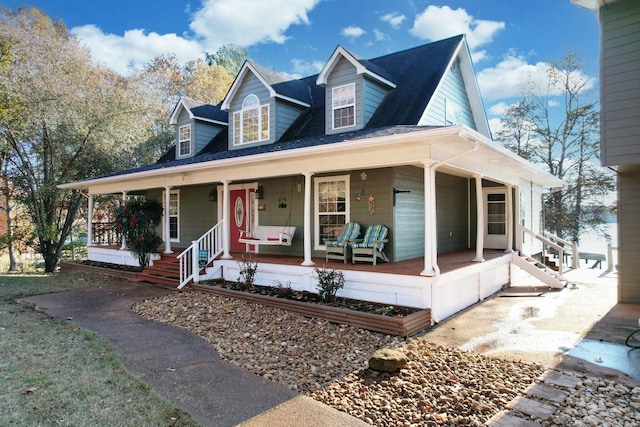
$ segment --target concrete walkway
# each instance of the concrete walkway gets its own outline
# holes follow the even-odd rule
[[[123,281],[103,287],[28,297],[21,300],[54,317],[65,319],[77,326],[97,333],[110,341],[116,348],[124,365],[144,381],[152,385],[158,393],[192,416],[195,421],[204,426],[235,426],[260,415],[246,425],[253,426],[268,426],[273,427],[291,425],[320,426],[332,425],[351,426],[367,425],[346,414],[302,396],[287,388],[220,359],[217,353],[198,336],[182,329],[143,319],[132,312],[131,307],[136,302],[166,294],[171,291]]]
[[[65,319],[80,327],[99,333],[115,345],[125,366],[204,426],[284,427],[289,426],[366,426],[363,422],[220,359],[215,351],[198,336],[181,329],[143,319],[129,309],[135,302],[163,295],[170,291],[143,285],[123,282],[105,287],[30,297],[23,300],[52,316]],[[637,384],[636,372],[626,368],[638,368],[637,359],[629,360],[630,355],[640,359],[640,351],[625,352],[626,363],[605,364],[600,361],[619,360],[611,357],[616,345],[622,345],[631,328],[636,328],[640,314],[640,305],[616,305],[616,274],[591,270],[577,270],[569,274],[570,285],[561,290],[551,290],[536,282],[520,282],[506,292],[490,298],[450,318],[422,334],[427,340],[441,345],[466,349],[494,356],[541,363],[551,370],[570,371]],[[573,386],[570,379],[551,375],[533,385],[526,395],[516,400],[488,424],[497,426],[528,425],[514,413],[529,413],[540,420],[550,416],[543,400],[557,403]],[[576,351],[588,340],[590,353]],[[551,391],[548,384],[556,386]]]

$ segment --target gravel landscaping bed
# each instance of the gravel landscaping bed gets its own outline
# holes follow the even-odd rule
[[[509,361],[436,345],[419,338],[403,339],[299,315],[249,302],[221,297],[198,291],[187,291],[135,304],[134,311],[145,318],[187,329],[203,337],[225,359],[252,372],[279,383],[376,426],[482,425],[515,398],[522,395],[546,370],[543,365]],[[580,426],[600,425],[606,419],[606,425],[617,426],[636,425],[640,418],[640,386],[632,389],[615,383],[581,375],[582,380],[564,404],[559,406],[554,416],[539,424],[545,426],[571,425]],[[395,374],[379,373],[368,369],[368,361],[374,351],[381,348],[398,349],[409,358],[408,366]]]

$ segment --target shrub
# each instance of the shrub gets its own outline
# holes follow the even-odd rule
[[[135,253],[141,267],[148,265],[150,253],[157,252],[159,246],[163,243],[162,239],[156,232],[157,227],[160,223],[162,215],[162,204],[156,200],[152,200],[137,199],[128,202],[116,210],[116,218],[114,224],[116,231],[124,237],[128,249]]]
[[[247,260],[242,255],[242,259],[238,263],[240,270],[240,276],[238,279],[239,282],[243,284],[249,289],[253,289],[255,284],[255,277],[257,270],[258,262],[253,262],[251,259]]]
[[[335,301],[337,291],[344,288],[345,281],[343,272],[332,269],[330,270],[325,268],[321,269],[316,267],[315,271],[317,275],[318,283],[317,287],[319,296],[323,302],[331,302]]]

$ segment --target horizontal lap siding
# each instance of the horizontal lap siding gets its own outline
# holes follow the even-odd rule
[[[420,120],[420,125],[429,125],[440,126],[454,124],[461,124],[469,126],[473,129],[477,129],[473,115],[459,65],[454,70],[450,70],[446,75],[428,106],[427,114]],[[454,102],[460,110],[460,118],[459,123],[451,123],[447,121],[446,112],[446,102]]]
[[[640,112],[640,81],[637,77],[640,73],[640,28],[637,24],[640,20],[640,2],[627,0],[609,4],[601,9],[602,40],[601,81],[602,88],[601,101],[602,112],[601,123],[601,158],[603,165],[615,165],[640,163],[640,126],[637,122]]]
[[[274,128],[275,124],[274,103],[267,89],[259,79],[252,74],[248,74],[240,86],[235,97],[231,102],[229,114],[229,149],[237,149],[253,145],[261,145],[273,142]],[[236,146],[233,145],[233,133],[234,129],[233,124],[233,113],[241,110],[244,99],[251,94],[255,94],[259,99],[260,105],[270,104],[270,138],[269,140],[251,144],[243,144]]]
[[[395,255],[395,262],[424,256],[425,246],[424,240],[425,230],[424,210],[425,206],[424,199],[424,170],[416,167],[401,167],[394,169],[394,186],[400,190],[409,190],[409,193],[396,193],[396,202],[394,210],[394,237],[393,244]]]
[[[362,76],[357,75],[355,67],[342,57],[336,65],[329,76],[325,93],[326,108],[325,121],[325,129],[327,134],[334,134],[363,128],[363,81]],[[351,83],[355,83],[355,92],[356,96],[355,105],[355,126],[351,127],[334,130],[333,127],[332,96],[332,88],[344,85]]]
[[[259,248],[260,253],[268,254],[291,255],[302,255],[304,250],[303,246],[304,204],[304,188],[299,194],[297,191],[297,177],[283,177],[260,181],[263,187],[264,194],[264,198],[258,201],[265,209],[258,212],[258,219],[259,225],[278,226],[292,226],[297,227],[291,246],[272,246],[264,245]],[[287,198],[287,208],[279,208],[279,200],[281,196]]]
[[[437,231],[438,246],[437,250],[439,254],[468,248],[468,214],[469,210],[468,179],[441,173],[436,173]]]
[[[368,79],[363,79],[364,95],[363,94],[364,108],[364,123],[366,124],[374,113],[384,98],[388,91],[383,87]]]
[[[210,185],[199,185],[180,188],[180,242],[171,244],[177,247],[185,248],[190,245],[192,241],[199,239],[203,234],[217,223],[218,210],[216,202],[209,202],[209,192],[216,187],[212,184]]]
[[[618,236],[619,292],[618,298],[621,303],[640,304],[640,262],[640,228],[638,224],[640,220],[640,165],[622,166],[618,169]]]

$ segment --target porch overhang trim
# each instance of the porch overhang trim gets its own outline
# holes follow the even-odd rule
[[[460,138],[471,141],[478,141],[479,150],[493,152],[499,158],[507,161],[519,171],[518,177],[514,177],[512,184],[518,184],[517,180],[526,174],[547,187],[561,187],[562,182],[549,174],[541,171],[534,165],[502,147],[498,146],[481,134],[464,126],[449,126],[451,127],[432,128],[405,133],[348,140],[328,145],[320,145],[209,161],[154,169],[80,181],[58,185],[62,189],[84,189],[94,186],[107,185],[146,179],[166,179],[176,175],[186,176],[192,173],[242,166],[244,172],[243,179],[265,178],[265,175],[250,174],[252,165],[264,164],[276,161],[280,164],[287,161],[304,161],[318,154],[335,153],[366,149],[367,151],[386,146],[395,148],[402,143],[416,143],[447,148],[451,142],[451,138]],[[488,177],[492,175],[485,170],[476,170],[472,167],[474,159],[466,156],[467,165],[460,162],[448,166],[472,173],[480,173]],[[299,173],[299,169],[288,171],[280,166],[272,176],[279,176]],[[373,161],[369,164],[362,164],[357,167],[384,167],[393,166],[392,162],[384,164]],[[441,158],[432,158],[436,162],[451,156],[447,155]],[[324,172],[323,168],[318,168],[317,172]],[[212,176],[212,182],[219,180]]]

